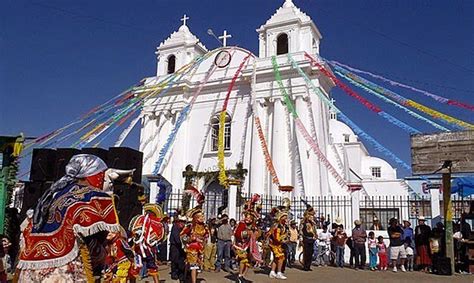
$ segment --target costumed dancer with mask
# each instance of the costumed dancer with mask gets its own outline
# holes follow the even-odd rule
[[[301,231],[303,242],[303,260],[304,264],[303,271],[310,271],[311,267],[312,259],[314,251],[314,244],[317,237],[316,229],[315,216],[315,211],[313,207],[306,202],[305,201],[306,206],[306,210],[304,213],[303,218],[301,222]]]
[[[204,195],[194,187],[190,186],[185,192],[195,196],[198,204],[197,206],[189,210],[186,214],[189,219],[191,219],[191,223],[190,223],[184,227],[180,234],[181,240],[185,247],[186,257],[186,263],[191,273],[192,283],[197,283],[197,275],[198,269],[202,268],[203,260],[204,245],[209,235],[209,230],[206,226],[204,216],[202,209],[202,205],[204,201]]]
[[[287,240],[288,236],[287,219],[288,221],[288,213],[284,211],[277,209],[275,220],[275,222],[269,232],[269,245],[271,250],[273,254],[273,261],[271,265],[271,271],[269,275],[270,278],[273,278],[286,280],[288,278],[282,273],[282,269],[285,259],[285,253],[283,245]]]
[[[107,282],[122,283],[126,283],[128,278],[130,269],[131,269],[134,258],[134,254],[132,250],[127,242],[127,235],[124,229],[122,227],[121,232],[109,232],[106,239],[107,239],[108,244],[107,248],[108,252],[106,260],[107,267],[104,271],[105,275],[103,280]]]
[[[147,203],[143,206],[144,214],[133,217],[129,225],[129,229],[132,233],[135,255],[136,268],[141,268],[152,278],[155,283],[159,282],[158,266],[157,261],[158,251],[157,247],[161,242],[166,240],[165,230],[161,221],[163,216],[162,207],[156,204]],[[139,272],[135,272],[132,274],[136,274]]]
[[[257,229],[256,224],[256,220],[260,218],[260,216],[256,210],[256,204],[260,199],[260,195],[256,194],[245,204],[243,215],[245,220],[240,221],[237,226],[234,233],[234,248],[236,252],[237,261],[239,262],[239,267],[238,282],[246,282],[248,281],[244,278],[252,261],[257,261],[262,262],[261,257],[258,251],[255,234]]]
[[[103,241],[108,232],[120,232],[116,210],[111,196],[102,190],[105,172],[107,167],[103,160],[93,155],[86,154],[74,155],[66,166],[66,175],[54,183],[42,196],[39,200],[31,220],[23,231],[22,245],[17,268],[18,272],[18,282],[90,282],[94,281],[89,250],[84,238],[104,234]]]

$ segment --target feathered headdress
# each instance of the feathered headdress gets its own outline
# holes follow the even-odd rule
[[[196,198],[196,200],[198,204],[193,208],[187,211],[186,215],[190,218],[194,218],[194,216],[198,213],[202,213],[202,204],[204,203],[205,199],[205,197],[203,193],[196,188],[192,186],[188,186],[186,190],[185,189],[185,194],[188,194]]]
[[[255,219],[260,218],[260,215],[257,210],[257,206],[261,199],[261,197],[259,194],[255,194],[245,203],[244,207],[244,211],[243,213],[244,215],[249,214],[253,216]]]
[[[301,198],[299,199],[305,204],[306,208],[306,209],[303,216],[305,217],[309,215],[314,212],[314,209],[305,199]]]

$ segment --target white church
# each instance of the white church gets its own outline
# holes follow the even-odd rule
[[[245,65],[231,93],[225,125],[225,164],[227,169],[234,169],[239,162],[248,171],[241,186],[241,192],[271,195],[282,194],[272,182],[254,122],[255,114],[259,117],[275,170],[282,185],[293,186],[292,196],[341,196],[350,194],[346,188],[341,187],[320,161],[297,129],[283,102],[283,97],[274,78],[271,57],[276,56],[284,84],[304,125],[317,141],[320,149],[340,175],[349,183],[361,183],[367,195],[408,195],[407,187],[402,179],[398,179],[396,169],[383,159],[371,156],[365,146],[348,126],[340,121],[308,86],[303,79],[288,61],[287,52],[290,54],[315,85],[330,99],[331,89],[335,86],[332,81],[323,75],[304,58],[304,51],[319,59],[322,36],[315,23],[290,0],[286,0],[283,5],[257,30],[259,43],[259,54],[255,56],[256,80],[253,84],[253,58]],[[197,69],[183,77],[162,95],[148,99],[143,107],[140,149],[144,154],[143,174],[145,178],[153,175],[155,164],[178,118],[180,111],[191,102],[193,95],[202,88],[187,118],[182,124],[159,172],[173,187],[173,192],[182,192],[184,185],[183,171],[188,164],[197,172],[218,172],[217,162],[219,115],[232,77],[249,51],[239,47],[226,46],[229,35],[223,33],[224,49],[231,54],[229,65],[224,68],[217,68],[205,84],[201,85],[211,64],[216,64],[214,54],[202,62]],[[198,57],[210,52],[190,30],[185,15],[182,25],[157,47],[157,74],[145,80],[145,86],[152,88],[165,78]],[[210,188],[219,190],[219,180],[196,179],[197,187],[205,191]],[[156,185],[151,184],[151,196],[157,193]],[[256,113],[252,113],[251,102],[255,104]]]

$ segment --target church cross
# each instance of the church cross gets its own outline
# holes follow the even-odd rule
[[[227,45],[227,38],[232,38],[232,35],[228,34],[227,35],[227,31],[225,29],[222,36],[219,36],[219,39],[222,39],[223,43],[223,46],[226,47]]]
[[[187,16],[188,15],[184,14],[183,18],[180,19],[183,23],[184,26],[186,26],[186,21],[191,18],[187,17]]]

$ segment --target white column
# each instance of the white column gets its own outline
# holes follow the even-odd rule
[[[265,184],[264,180],[266,176],[267,168],[266,170],[265,157],[263,152],[256,125],[255,124],[255,119],[253,116],[249,122],[251,122],[254,124],[248,126],[252,129],[252,141],[249,154],[251,155],[251,160],[249,165],[250,183],[250,193],[253,194],[253,193],[264,194],[265,192]],[[255,106],[260,122],[262,129],[262,131],[265,135],[265,116],[266,109],[263,101],[257,101]]]
[[[154,129],[151,126],[151,114],[147,113],[148,114],[144,114],[142,120],[142,124],[140,136],[140,146],[139,150],[143,152],[144,156],[146,156],[152,153],[150,153],[151,149],[151,142],[152,144],[151,136]],[[150,161],[148,161],[143,164],[143,175],[145,175],[151,173],[150,165]]]
[[[186,164],[184,164],[187,152],[186,148],[187,144],[187,132],[188,120],[186,119],[182,124],[178,131],[177,135],[174,141],[172,148],[171,157],[169,166],[171,170],[171,183],[180,190],[183,190],[184,180],[182,173],[185,169]],[[178,109],[174,114],[174,119],[173,128],[176,123],[181,109]]]
[[[360,220],[360,190],[359,190],[351,193],[351,201],[352,215],[352,219],[343,219],[345,226],[344,224],[345,229],[349,229],[350,230],[352,226],[352,223],[356,220]]]
[[[161,137],[158,141],[157,150],[156,150],[152,159],[153,169],[155,164],[158,160],[159,154],[166,142],[170,134],[173,127],[172,118],[171,112],[167,110],[163,110],[163,123],[160,130],[157,134]],[[169,166],[171,162],[170,157],[170,152],[168,152],[164,161],[161,166],[160,170],[165,178],[173,184],[173,192],[178,192],[179,188],[172,183],[171,179],[171,170]]]
[[[273,160],[272,146],[273,140],[272,131],[273,133],[273,125],[272,120],[273,116],[274,106],[273,100],[269,99],[270,100],[266,100],[267,107],[265,108],[264,115],[260,118],[263,118],[262,125],[265,125],[263,130],[267,143],[269,153]],[[270,195],[272,191],[273,184],[268,170],[266,170],[264,176],[265,176],[264,181],[264,194]]]
[[[303,175],[304,187],[305,191],[302,193],[307,196],[313,196],[317,195],[318,188],[317,187],[319,176],[319,163],[315,155],[312,151],[309,145],[299,130],[295,126],[295,134],[297,141],[298,149],[295,151],[299,154]],[[302,122],[310,133],[311,135],[311,130],[308,110],[304,96],[297,96],[295,99],[295,106],[299,116]],[[300,196],[299,188],[295,187],[295,191],[297,191]]]
[[[440,194],[439,189],[430,189],[431,209],[431,215],[433,220],[432,221],[436,219],[439,221],[441,220],[440,207]]]
[[[228,205],[228,212],[229,218],[237,219],[237,186],[233,185],[232,184],[229,188]]]
[[[280,180],[281,185],[292,185],[292,178],[291,169],[292,167],[289,149],[287,134],[286,130],[285,111],[284,107],[283,102],[280,98],[276,98],[274,103],[273,120],[272,145],[272,153],[274,165]],[[272,188],[272,195],[280,193],[274,185]]]

